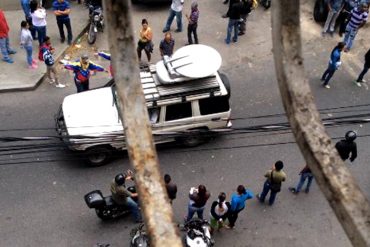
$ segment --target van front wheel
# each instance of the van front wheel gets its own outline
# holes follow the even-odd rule
[[[87,162],[89,165],[94,167],[101,166],[107,163],[111,157],[112,153],[112,149],[110,147],[106,146],[95,146],[97,147],[92,147],[87,150],[86,154]]]

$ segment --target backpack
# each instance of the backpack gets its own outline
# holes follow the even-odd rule
[[[43,48],[45,48],[45,46],[43,43],[40,47],[39,45],[38,59],[41,61],[44,61],[43,54]]]

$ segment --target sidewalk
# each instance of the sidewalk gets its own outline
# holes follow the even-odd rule
[[[11,47],[17,50],[17,54],[11,56],[15,62],[12,64],[6,63],[0,60],[0,92],[9,91],[31,90],[36,88],[42,81],[47,68],[42,61],[39,61],[37,70],[29,70],[26,60],[26,54],[25,50],[21,49],[19,45],[20,40],[19,36],[20,32],[20,23],[24,18],[24,12],[21,10],[14,10],[12,11],[4,11],[10,30],[9,34]],[[71,2],[71,14],[70,14],[73,36],[75,41],[88,24],[88,10],[82,5],[76,4],[75,2]],[[50,8],[47,12],[47,34],[51,39],[52,45],[56,51],[55,57],[58,58],[65,52],[68,47],[67,42],[63,43],[60,42],[60,38],[55,16]],[[38,60],[38,42],[36,39],[33,43],[33,58]]]

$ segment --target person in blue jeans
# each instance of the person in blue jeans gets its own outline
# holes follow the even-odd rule
[[[239,23],[240,21],[241,15],[241,11],[243,6],[240,0],[237,0],[231,7],[230,11],[228,13],[229,19],[227,29],[227,36],[225,40],[226,45],[227,44],[230,44],[231,40],[232,31],[234,32],[233,41],[233,42],[237,42],[238,36]]]
[[[228,213],[229,228],[233,228],[238,217],[238,215],[245,207],[246,200],[252,199],[254,196],[253,192],[249,190],[245,189],[244,185],[239,185],[237,188],[237,193],[234,193],[231,198],[231,203],[230,201],[231,206],[230,209]]]
[[[264,203],[266,197],[269,192],[270,192],[269,204],[271,207],[275,201],[277,193],[280,192],[282,182],[286,180],[286,175],[282,170],[284,166],[283,162],[279,160],[274,165],[271,170],[268,170],[265,174],[266,180],[264,184],[262,193],[261,194],[257,194],[257,199],[262,203]]]
[[[175,32],[182,32],[182,27],[183,29],[182,22],[182,12],[184,1],[185,0],[172,0],[171,9],[170,7],[169,15],[164,28],[163,29],[163,33],[165,33],[169,31],[174,18],[176,17],[177,25],[177,30],[176,28]]]
[[[305,189],[305,193],[309,193],[309,190],[312,183],[314,177],[309,167],[307,165],[300,171],[299,176],[300,174],[300,179],[296,187],[289,187],[289,189],[292,193],[297,194],[300,192],[306,180],[307,180],[306,188]]]
[[[112,196],[113,201],[117,203],[119,205],[124,205],[128,207],[134,218],[136,222],[142,222],[142,218],[138,205],[133,199],[134,198],[138,198],[138,194],[137,193],[133,193],[126,189],[125,185],[125,181],[131,179],[129,180],[133,180],[133,178],[129,175],[126,176],[121,173],[117,174],[111,183],[111,188],[110,188]]]
[[[47,30],[46,29],[47,22],[46,21],[46,12],[44,8],[43,9],[39,2],[31,1],[31,11],[32,23],[33,27],[37,33],[39,44],[40,47],[44,42],[44,38],[45,40]]]
[[[21,47],[25,49],[27,56],[26,56],[29,69],[35,69],[38,67],[36,63],[36,60],[33,60],[32,55],[33,48],[32,47],[32,43],[33,39],[31,33],[29,29],[29,25],[27,21],[22,21],[21,24],[21,38],[20,43]]]
[[[16,53],[16,51],[10,47],[9,36],[9,27],[3,11],[0,8],[0,48],[2,55],[3,56],[2,61],[9,63],[13,63],[14,61],[8,56]]]
[[[210,197],[210,193],[209,193],[204,185],[199,185],[197,189],[193,187],[190,189],[189,196],[190,202],[189,200],[188,209],[188,213],[185,219],[185,223],[192,219],[196,211],[199,219],[203,219],[203,214],[205,207],[206,203]]]
[[[68,45],[72,45],[72,37],[73,39],[71,24],[69,15],[70,13],[70,5],[68,1],[64,0],[55,0],[53,3],[53,7],[54,13],[56,16],[57,23],[60,35],[61,44],[65,42],[65,36],[63,27],[66,26],[67,31],[68,35]]]
[[[328,89],[330,88],[329,82],[332,77],[337,69],[340,67],[341,63],[340,61],[341,53],[343,50],[345,46],[345,43],[341,42],[339,42],[336,47],[332,50],[330,57],[329,64],[328,62],[328,67],[321,77],[321,81],[324,81],[323,86],[324,87]]]
[[[353,42],[356,36],[359,29],[364,26],[368,18],[368,4],[366,3],[361,3],[360,7],[358,7],[354,8],[351,12],[351,17],[346,27],[345,34],[343,42],[345,43],[345,47],[344,51],[347,52],[352,48]]]

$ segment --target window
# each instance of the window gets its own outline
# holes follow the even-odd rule
[[[176,120],[178,119],[192,117],[192,113],[191,102],[187,102],[185,103],[176,104],[172,105],[168,105],[166,108],[166,116],[165,120],[167,121]]]
[[[220,97],[213,97],[199,100],[199,106],[201,115],[205,115],[217,113],[224,112],[228,111],[230,109],[229,102],[227,96],[224,96]]]
[[[153,124],[158,123],[160,114],[160,109],[159,107],[155,107],[153,108],[149,108],[148,111],[150,123]]]

